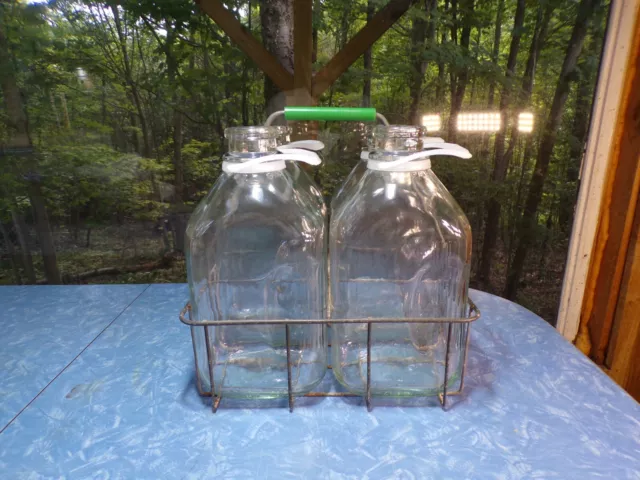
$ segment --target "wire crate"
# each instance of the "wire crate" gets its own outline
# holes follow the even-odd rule
[[[447,333],[444,360],[444,378],[441,391],[437,396],[442,407],[446,410],[447,396],[460,394],[463,388],[469,342],[470,328],[466,328],[460,374],[460,381],[458,390],[451,392],[447,388],[450,365],[450,355],[452,331],[453,324],[464,324],[468,326],[480,317],[480,311],[469,298],[469,314],[463,318],[361,318],[335,319],[262,319],[240,320],[208,320],[198,321],[192,319],[190,303],[186,305],[181,311],[179,315],[181,322],[191,327],[196,374],[197,387],[201,396],[212,397],[212,412],[216,412],[223,397],[215,394],[213,356],[207,327],[252,325],[265,326],[283,326],[285,330],[285,343],[287,362],[287,382],[289,411],[293,411],[295,403],[295,395],[292,386],[292,370],[290,336],[290,325],[304,325],[313,324],[330,326],[332,324],[367,324],[366,385],[364,395],[348,392],[312,392],[300,396],[309,397],[359,397],[363,396],[368,410],[372,410],[371,397],[371,338],[372,326],[376,324],[395,324],[399,323],[420,324],[445,324]],[[210,391],[204,390],[201,383],[194,328],[204,328],[209,379],[211,387]]]

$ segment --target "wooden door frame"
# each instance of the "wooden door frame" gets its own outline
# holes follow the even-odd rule
[[[635,209],[636,194],[622,190],[620,180],[629,180],[628,174],[637,160],[625,157],[625,151],[621,148],[625,134],[621,120],[629,108],[630,74],[636,61],[640,23],[640,0],[613,0],[610,11],[607,32],[594,103],[591,127],[581,170],[580,186],[562,291],[557,327],[561,334],[570,341],[576,341],[577,346],[588,355],[592,353],[592,329],[598,324],[601,331],[597,336],[598,350],[602,353],[602,340],[608,339],[618,294],[633,215],[621,222],[619,213]],[[628,172],[621,176],[624,167]]]

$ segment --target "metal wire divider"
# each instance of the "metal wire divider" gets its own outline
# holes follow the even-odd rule
[[[289,411],[293,412],[295,400],[292,384],[292,374],[290,332],[290,325],[320,324],[324,325],[337,324],[367,324],[366,385],[364,397],[368,411],[372,411],[371,398],[371,339],[372,325],[377,324],[411,323],[420,324],[447,324],[446,344],[444,366],[444,378],[442,389],[438,396],[442,408],[446,410],[447,397],[460,394],[463,390],[469,341],[470,328],[466,328],[460,376],[460,388],[452,393],[448,391],[448,377],[449,373],[452,329],[453,324],[464,324],[469,325],[480,318],[480,312],[476,305],[469,299],[469,315],[462,318],[425,318],[413,317],[407,318],[401,317],[330,319],[253,319],[231,320],[193,320],[189,302],[180,312],[179,317],[181,322],[191,327],[202,327],[204,331],[208,367],[211,390],[206,392],[201,385],[195,337],[193,328],[191,330],[196,370],[196,383],[200,395],[212,397],[212,412],[216,412],[222,399],[221,395],[215,394],[214,371],[214,358],[211,348],[208,327],[221,326],[261,325],[269,326],[280,325],[285,326],[285,337],[287,364],[287,379]],[[358,394],[347,392],[312,392],[302,395],[306,397],[362,397]]]

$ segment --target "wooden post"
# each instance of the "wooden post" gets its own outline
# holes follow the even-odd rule
[[[313,43],[312,23],[313,19],[312,14],[313,0],[294,0],[294,90],[287,93],[287,105],[300,106],[316,105],[316,100],[312,94],[313,73],[312,69]],[[317,138],[318,122],[291,122],[292,134],[292,140]]]
[[[604,187],[597,231],[585,291],[579,333],[575,343],[598,364],[603,364],[609,347],[614,317],[622,300],[620,295],[625,266],[633,237],[632,228],[640,195],[640,118],[637,114],[640,110],[640,28],[640,9],[637,13],[634,41],[629,53],[629,66],[624,73],[625,81],[621,97],[622,103],[613,136],[613,145],[608,162],[608,173]]]
[[[313,78],[312,63],[313,48],[312,33],[312,12],[313,0],[296,0],[294,3],[294,92],[290,97],[293,102],[292,105],[303,106],[315,105],[315,102],[312,96],[312,82]]]
[[[640,307],[640,211],[636,210],[630,245],[625,266],[623,278],[613,323],[613,331],[607,354],[606,365],[610,367],[608,374],[635,399],[640,401],[640,364],[638,357],[640,350],[640,323],[638,319],[638,311]]]
[[[598,231],[599,214],[606,200],[603,194],[606,187],[607,177],[610,167],[610,159],[615,138],[614,133],[625,106],[622,95],[626,79],[626,72],[632,60],[629,56],[636,31],[636,17],[640,15],[640,0],[621,0],[612,3],[609,16],[609,25],[594,101],[591,125],[580,173],[580,187],[574,215],[573,233],[571,236],[558,316],[557,329],[568,340],[572,342],[576,341],[581,321],[581,312],[586,308],[588,280]],[[586,353],[590,350],[588,332],[584,321],[582,327],[584,331],[577,346]]]

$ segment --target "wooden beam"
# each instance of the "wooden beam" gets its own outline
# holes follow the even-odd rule
[[[409,9],[414,0],[390,0],[388,4],[377,13],[327,64],[314,78],[313,96],[318,99],[347,69]]]
[[[622,387],[635,398],[640,401],[640,365],[638,361],[640,350],[640,323],[638,319],[638,312],[640,308],[640,211],[636,211],[632,235],[619,297],[614,323],[613,333],[610,346],[607,353],[607,364],[611,366],[608,374]]]
[[[633,44],[629,51],[630,62],[626,71],[620,73],[625,79],[622,95],[622,105],[614,132],[613,145],[608,164],[609,168],[604,188],[598,226],[585,293],[579,334],[576,343],[581,345],[590,347],[587,352],[596,363],[603,365],[609,344],[615,312],[619,302],[623,275],[632,233],[632,228],[640,193],[640,104],[640,17],[637,17]]]
[[[580,317],[585,305],[586,286],[598,228],[599,215],[604,201],[603,193],[609,168],[609,161],[613,148],[615,128],[624,108],[622,92],[626,80],[625,73],[630,63],[629,51],[632,47],[636,28],[636,19],[640,13],[640,0],[617,0],[612,3],[609,15],[607,33],[595,95],[590,131],[580,173],[580,186],[574,217],[573,232],[571,236],[558,316],[557,329],[568,341],[575,342],[580,326]],[[589,340],[587,334],[579,336],[583,340]],[[583,351],[588,352],[590,347],[586,346]]]
[[[312,65],[313,43],[312,39],[313,19],[312,6],[313,8],[313,0],[296,0],[294,3],[294,89],[292,101],[294,105],[303,106],[308,106],[313,105],[312,90]]]
[[[269,76],[278,87],[283,91],[288,91],[292,89],[294,84],[293,75],[286,70],[271,53],[269,53],[261,43],[256,39],[245,28],[223,4],[220,0],[196,0],[196,2],[205,13],[213,19],[216,23],[237,45],[246,55],[250,57],[265,74]]]

